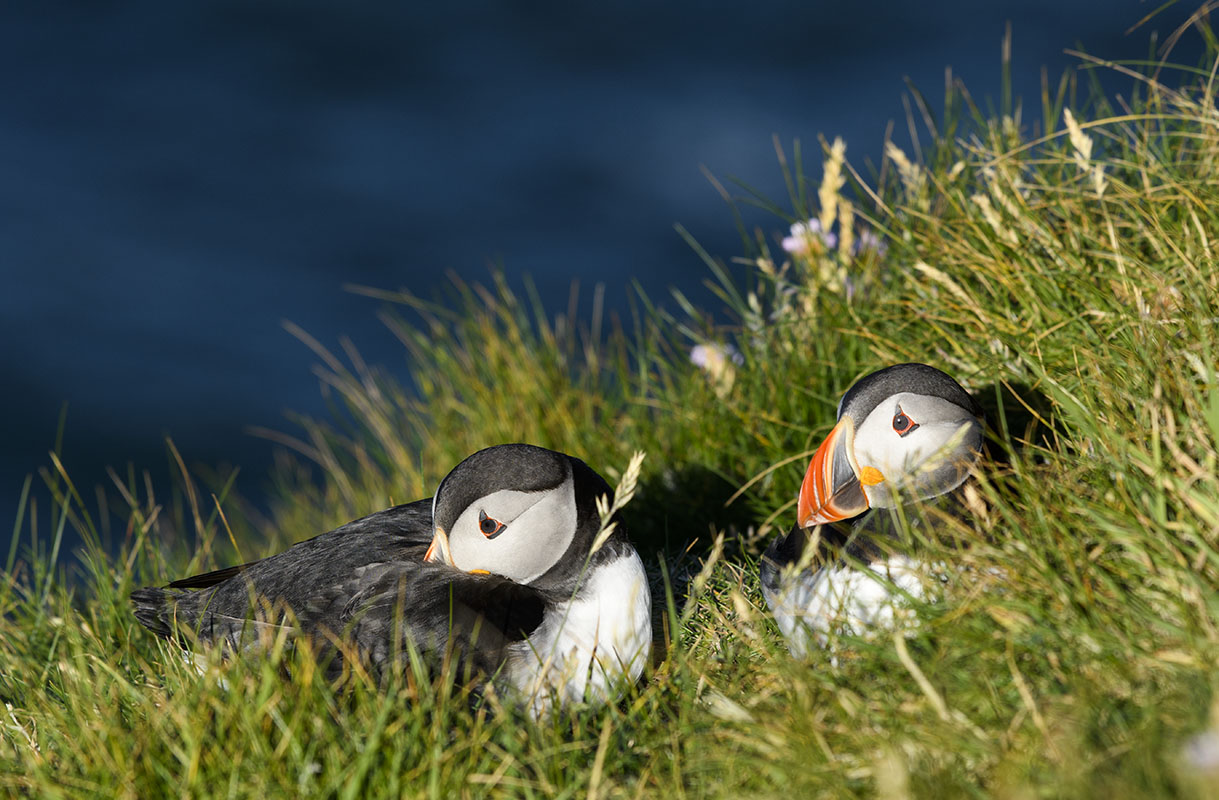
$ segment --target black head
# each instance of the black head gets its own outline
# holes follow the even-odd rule
[[[840,420],[846,414],[858,425],[885,399],[903,393],[941,398],[966,410],[979,419],[983,415],[975,400],[953,378],[940,370],[922,363],[912,362],[890,366],[874,372],[860,379],[841,397],[836,414]]]

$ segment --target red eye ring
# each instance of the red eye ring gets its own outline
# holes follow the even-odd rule
[[[899,406],[893,418],[893,429],[899,436],[903,437],[919,427],[919,424],[914,422],[910,417],[905,414]]]
[[[488,539],[493,539],[503,531],[506,526],[505,524],[487,515],[484,511],[480,510],[479,519],[479,528],[481,533]]]

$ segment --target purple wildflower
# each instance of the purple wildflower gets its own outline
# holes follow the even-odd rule
[[[887,252],[888,246],[886,242],[874,231],[870,229],[865,229],[859,233],[853,248],[854,254],[857,255],[869,250],[874,251],[879,258]]]

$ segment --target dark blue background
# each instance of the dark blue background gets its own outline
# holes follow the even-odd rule
[[[903,141],[903,76],[938,102],[948,64],[978,99],[998,100],[1003,24],[1013,22],[1015,88],[1030,101],[1026,122],[1036,118],[1041,66],[1055,77],[1072,61],[1062,50],[1077,45],[1112,59],[1144,56],[1151,27],[1165,34],[1185,13],[1177,11],[1124,35],[1151,6],[1134,0],[871,2],[494,3],[118,2],[7,2],[0,14],[0,371],[1,375],[0,535],[7,537],[22,477],[47,461],[59,409],[67,401],[66,464],[82,488],[104,481],[104,464],[149,466],[164,474],[164,434],[172,435],[189,462],[242,464],[245,490],[257,498],[272,446],[244,432],[252,424],[287,429],[284,410],[323,413],[310,353],[280,326],[291,319],[328,345],[349,334],[369,359],[404,371],[401,349],[374,318],[377,303],[340,289],[353,282],[434,296],[449,269],[476,280],[497,262],[512,276],[531,274],[552,310],[564,308],[571,280],[606,283],[610,306],[622,309],[632,276],[657,298],[670,286],[696,291],[705,268],[672,229],[679,221],[719,256],[740,252],[730,214],[698,170],[740,177],[778,200],[785,196],[770,137],[799,138],[815,154],[817,133],[845,136],[852,161],[878,160],[886,122],[896,120]],[[759,215],[777,234],[781,222]]]

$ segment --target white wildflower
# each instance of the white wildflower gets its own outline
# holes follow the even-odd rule
[[[1207,773],[1219,773],[1219,730],[1206,730],[1190,738],[1182,748],[1182,756],[1186,764],[1195,770]]]
[[[697,345],[690,350],[690,361],[705,371],[717,395],[723,398],[730,391],[735,381],[735,366],[744,365],[744,356],[731,344],[706,343]]]
[[[690,354],[690,361],[697,366],[710,370],[717,368],[716,365],[728,360],[737,365],[744,365],[744,356],[731,344],[712,344],[699,344],[692,348]]]
[[[790,227],[790,235],[782,239],[782,246],[785,251],[798,255],[807,255],[835,247],[837,243],[837,237],[834,233],[823,230],[820,220],[815,218],[804,222],[797,222]]]

